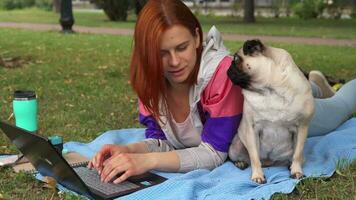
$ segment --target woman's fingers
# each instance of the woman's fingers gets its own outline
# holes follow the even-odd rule
[[[94,167],[92,161],[89,161],[87,167],[87,168],[92,169]]]
[[[115,156],[114,156],[104,161],[102,166],[102,170],[100,174],[101,176],[101,181],[105,181],[111,172],[117,168],[119,169],[121,168],[123,164],[121,160],[119,155]]]
[[[130,171],[128,170],[112,182],[115,184],[117,184],[122,182],[128,179],[131,175]]]
[[[103,163],[105,158],[111,155],[111,149],[113,145],[104,145],[102,149],[96,154],[92,160],[92,166],[98,170],[99,171],[102,167],[102,163]]]
[[[99,171],[100,174],[103,167],[104,162],[116,155],[129,151],[127,149],[127,147],[118,145],[106,144],[101,148],[99,152],[95,154],[95,155],[88,164],[88,168],[94,168]]]
[[[102,182],[109,182],[114,181],[114,183],[119,183],[124,181],[131,176],[143,173],[149,169],[141,166],[140,165],[145,156],[137,154],[122,153],[117,154],[111,154],[111,157],[105,159],[101,161],[100,168],[97,168],[99,172],[100,176]],[[98,154],[93,160],[92,164],[95,166],[100,158]],[[103,153],[100,157],[104,157]]]
[[[109,182],[113,181],[115,178],[116,177],[118,177],[125,173],[125,172],[127,169],[127,167],[125,166],[120,165],[122,166],[118,166],[112,169],[103,181],[104,182],[106,183]]]
[[[98,153],[95,155],[94,156],[88,163],[87,167],[91,169],[94,168],[98,171],[102,168],[102,161],[99,160],[103,159],[101,157],[103,156],[99,153],[101,152]]]
[[[92,160],[92,164],[94,168],[98,169],[100,165],[101,153],[102,152],[100,152],[96,154]]]

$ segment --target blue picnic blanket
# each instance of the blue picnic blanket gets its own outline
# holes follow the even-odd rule
[[[169,179],[163,183],[134,193],[118,199],[128,200],[135,199],[140,200],[149,199],[178,199],[182,200],[201,199],[228,199],[232,200],[251,199],[268,199],[275,193],[291,193],[299,181],[294,179],[290,178],[290,172],[287,167],[271,167],[263,168],[267,180],[267,184],[258,184],[250,181],[251,167],[243,170],[237,168],[229,161],[211,171],[207,170],[195,170],[188,173],[157,173]],[[349,163],[356,158],[356,117],[346,122],[334,131],[324,136],[308,138],[304,149],[305,161],[303,168],[306,177],[330,177],[335,171],[337,166],[341,164]],[[76,142],[71,142],[65,143],[64,148],[77,152],[89,158],[90,158],[105,144],[125,144],[139,141],[144,139],[144,129],[124,129],[106,132],[87,144]]]

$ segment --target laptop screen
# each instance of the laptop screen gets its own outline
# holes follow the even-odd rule
[[[91,197],[92,194],[82,181],[60,154],[59,154],[46,138],[40,136],[40,135],[31,133],[25,130],[8,124],[4,122],[0,122],[0,127],[3,131],[8,137],[11,141],[21,152],[34,166],[43,176],[49,176],[55,178],[59,183],[68,188],[78,193]]]

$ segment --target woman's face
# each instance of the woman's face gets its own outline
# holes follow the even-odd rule
[[[197,56],[196,49],[200,46],[199,35],[197,32],[197,36],[193,36],[188,29],[183,26],[179,25],[175,25],[170,28],[164,32],[162,39],[160,51],[163,65],[164,74],[165,78],[169,81],[171,85],[175,85],[184,83],[188,78],[190,74],[193,70],[197,60]],[[198,32],[198,30],[195,31]]]

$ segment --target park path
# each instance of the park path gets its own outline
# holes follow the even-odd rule
[[[282,36],[271,36],[251,35],[247,35],[226,33],[222,33],[222,37],[226,40],[231,41],[245,41],[249,39],[253,39],[257,38],[263,41],[268,42],[288,43],[301,44],[326,45],[335,46],[356,46],[356,39],[343,39],[321,38],[300,37]],[[98,27],[89,27],[73,25],[73,30],[80,33],[104,34],[121,35],[133,35],[133,29],[118,28]],[[0,22],[0,27],[7,28],[15,28],[35,30],[46,31],[60,31],[62,26],[55,24],[45,24],[27,23],[5,22]]]

